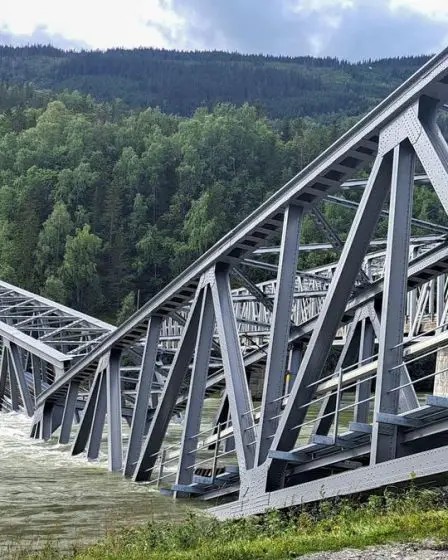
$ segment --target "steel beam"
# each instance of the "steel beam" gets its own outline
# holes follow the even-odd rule
[[[163,317],[158,315],[152,315],[149,320],[147,330],[147,334],[136,393],[137,395],[133,414],[130,434],[124,468],[124,475],[128,477],[133,475],[141,450],[147,416],[148,408],[150,404],[151,392],[151,388],[154,378],[160,333]]]
[[[75,381],[72,381],[68,390],[65,402],[61,429],[59,439],[59,443],[63,444],[67,444],[69,442],[71,430],[75,413],[79,388],[79,382]]]
[[[218,335],[222,352],[223,366],[235,441],[235,449],[237,454],[241,477],[254,466],[255,450],[255,431],[252,400],[250,396],[240,345],[232,301],[229,277],[229,267],[226,265],[216,266],[214,280],[212,284],[212,292],[217,325]]]
[[[409,241],[411,224],[415,154],[409,142],[404,141],[394,149],[388,237],[388,250],[386,256],[383,303],[382,307],[374,413],[371,460],[371,465],[396,458],[398,430],[396,426],[383,424],[378,421],[378,413],[398,414],[399,392],[395,389],[400,385],[401,366],[403,359],[403,334],[406,306],[408,261],[409,255]]]
[[[121,471],[123,459],[122,454],[122,425],[121,402],[120,357],[121,359],[121,350],[112,349],[106,375],[107,380],[106,384],[107,388],[107,412],[108,434],[108,463],[110,471]]]
[[[99,382],[97,396],[93,413],[93,417],[89,436],[89,440],[87,448],[87,458],[90,460],[94,460],[98,459],[104,428],[107,406],[107,370],[103,370]]]
[[[182,334],[182,338],[163,389],[163,392],[151,422],[148,433],[133,475],[134,481],[143,481],[151,478],[152,470],[154,466],[173,412],[177,397],[186,373],[188,369],[193,352],[200,318],[200,312],[204,295],[204,290],[202,286],[197,292]]]
[[[272,444],[272,450],[287,451],[291,450],[296,440],[307,411],[303,405],[311,400],[316,386],[311,385],[319,378],[338,328],[371,237],[375,228],[388,191],[391,168],[391,159],[387,154],[384,158],[380,156],[376,159],[366,188],[343,250],[321,311],[303,359],[296,382],[284,411]],[[284,464],[271,459],[270,472],[268,476],[268,489],[277,488],[282,483]]]
[[[292,205],[285,210],[283,228],[280,258],[276,285],[276,289],[270,336],[261,407],[261,415],[258,426],[258,433],[255,460],[256,465],[262,464],[266,459],[278,422],[279,413],[281,409],[281,397],[284,393],[287,356],[293,299],[295,286],[300,233],[303,214],[303,208]]]
[[[184,427],[181,442],[180,454],[175,485],[190,485],[193,480],[193,469],[196,457],[196,451],[200,429],[201,414],[203,406],[208,368],[211,350],[215,320],[211,291],[209,286],[204,286],[205,293],[203,299],[192,373],[189,391],[188,402],[184,420]]]

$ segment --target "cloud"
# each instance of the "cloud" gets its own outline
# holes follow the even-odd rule
[[[306,54],[335,56],[352,60],[433,52],[439,50],[446,39],[448,11],[438,0],[429,0],[428,6],[432,11],[422,12],[421,4],[413,0],[323,0],[229,0],[221,1],[199,0],[161,0],[165,9],[175,13],[182,23],[176,27],[157,24],[158,31],[162,33],[167,43],[173,47],[235,50],[243,52],[281,54],[296,56]]]
[[[31,33],[28,34],[24,33],[15,34],[5,26],[0,27],[0,44],[5,45],[17,46],[36,45],[36,44],[43,45],[50,45],[64,49],[70,49],[77,50],[90,48],[90,46],[84,41],[80,39],[70,39],[59,33],[51,33],[45,25],[37,25]]]

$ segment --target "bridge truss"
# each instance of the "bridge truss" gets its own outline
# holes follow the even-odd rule
[[[107,417],[109,467],[137,481],[166,481],[174,495],[194,494],[205,500],[233,493],[236,501],[212,509],[219,517],[242,516],[334,496],[369,490],[383,485],[439,477],[448,472],[448,395],[430,394],[422,402],[415,391],[422,379],[436,388],[448,369],[446,291],[448,260],[446,228],[417,221],[411,216],[416,160],[448,213],[448,148],[436,121],[448,98],[448,50],[435,57],[320,156],[120,326],[102,333],[85,354],[76,354],[35,397],[34,437],[49,438],[61,423],[68,440],[81,390],[87,393],[79,424],[72,432],[72,451],[97,458]],[[342,203],[333,196],[359,170],[370,172],[350,229],[343,238],[326,222],[320,208],[323,203]],[[333,266],[298,272],[301,227],[305,214],[311,214],[339,259]],[[137,385],[132,394],[130,433],[124,437],[122,418],[126,389],[121,372],[136,351],[140,358]],[[164,443],[173,415],[183,413],[181,445],[168,449]],[[205,399],[213,393],[221,397],[215,424],[204,430],[203,411]],[[250,268],[262,268],[273,275],[273,280],[257,286],[250,278]],[[387,240],[371,244],[379,219],[388,219]],[[250,381],[262,375],[263,387],[260,403],[254,402]],[[150,398],[158,372],[163,370],[165,378],[159,399]],[[430,239],[416,239],[412,232],[415,227],[431,230]],[[14,350],[8,350],[9,360],[14,366]],[[161,348],[169,358],[161,360]]]

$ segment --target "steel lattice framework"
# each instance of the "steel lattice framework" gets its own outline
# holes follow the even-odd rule
[[[422,360],[433,358],[433,370],[423,377],[436,386],[448,369],[448,350],[446,276],[448,269],[447,229],[411,217],[414,182],[430,184],[448,213],[448,148],[436,120],[448,99],[448,49],[434,58],[322,154],[118,328],[98,330],[94,342],[72,336],[57,346],[58,332],[38,337],[48,353],[61,351],[59,371],[37,396],[33,436],[49,438],[62,422],[61,432],[67,442],[82,388],[87,393],[80,421],[74,434],[72,451],[97,458],[107,417],[109,467],[137,481],[169,480],[168,488],[177,495],[194,494],[205,500],[232,493],[236,501],[213,509],[219,517],[241,516],[337,495],[370,490],[383,485],[440,476],[448,473],[448,395],[433,394],[419,402],[411,369]],[[311,248],[299,246],[304,215],[311,214],[317,226],[326,233],[329,247],[340,256],[336,263],[312,270],[298,271],[298,254]],[[330,227],[321,211],[321,203],[343,204],[354,208],[353,223],[344,239]],[[221,403],[212,430],[203,432],[202,415],[204,400],[211,394],[221,394]],[[124,397],[129,394],[121,372],[132,354],[138,353],[138,384],[124,405]],[[183,435],[179,446],[169,449],[163,444],[172,417],[183,413]],[[359,205],[334,196],[339,189],[364,187]],[[248,267],[261,268],[272,274],[274,280],[256,285],[247,274]],[[255,376],[263,376],[262,402],[255,406],[250,384]],[[379,219],[388,219],[387,239],[372,241]],[[123,406],[128,406],[132,420],[128,439],[122,436]],[[369,170],[369,180],[346,182],[361,170]],[[158,399],[151,397],[155,381],[164,384]],[[429,230],[426,237],[411,235],[413,227]],[[10,325],[1,322],[1,335],[6,342]],[[8,341],[10,361],[14,364],[14,341]],[[426,175],[414,175],[416,158]],[[76,318],[71,316],[71,328],[76,330]]]

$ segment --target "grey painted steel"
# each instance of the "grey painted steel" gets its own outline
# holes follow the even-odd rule
[[[218,266],[215,270],[215,275],[212,285],[212,292],[219,339],[222,352],[223,366],[228,394],[230,414],[232,421],[236,452],[241,476],[254,467],[255,451],[254,444],[256,443],[252,400],[249,391],[239,340],[234,312],[232,304],[228,266]]]
[[[27,415],[31,417],[34,411],[34,404],[32,401],[31,396],[28,390],[23,367],[23,363],[18,348],[14,343],[10,342],[8,347],[10,362],[12,366],[11,375],[15,377],[22,401],[24,405]]]
[[[65,403],[62,422],[61,429],[59,437],[59,443],[64,444],[69,443],[71,430],[75,413],[78,395],[79,387],[79,383],[76,381],[72,381],[68,390]]]
[[[120,368],[121,350],[115,350],[113,349],[110,354],[110,358],[106,376],[107,380],[106,384],[107,390],[107,413],[108,435],[108,462],[110,471],[121,471],[123,462],[122,441],[122,424],[121,401],[121,389]]]
[[[294,200],[304,204],[317,201],[339,186],[359,166],[365,163],[365,156],[370,152],[373,158],[377,148],[377,132],[388,125],[400,113],[415,102],[422,95],[430,93],[435,84],[444,85],[437,80],[443,80],[448,68],[448,50],[445,50],[430,61],[328,149],[311,164],[265,202],[261,207],[227,235],[211,249],[199,258],[197,262],[185,271],[111,334],[95,349],[41,395],[41,400],[60,398],[60,392],[65,393],[68,381],[75,376],[91,375],[91,366],[98,358],[123,339],[134,340],[142,334],[142,324],[148,316],[158,311],[171,312],[176,310],[186,302],[197,285],[198,278],[217,262],[229,259],[235,263],[241,261],[255,250],[257,243],[245,249],[244,241],[247,236],[254,238],[255,233],[266,236],[260,239],[260,245],[271,235],[278,231],[280,224],[276,224],[275,215]],[[360,155],[354,168],[345,168],[340,165],[347,153]],[[334,166],[338,166],[337,178],[331,179]],[[319,185],[318,190],[312,185]]]
[[[296,276],[297,262],[299,251],[299,241],[303,212],[303,208],[292,205],[285,210],[283,228],[281,249],[277,279],[277,286],[274,305],[272,326],[270,332],[269,346],[261,407],[261,416],[259,422],[255,461],[256,466],[262,464],[265,460],[271,445],[271,439],[278,425],[278,418],[281,407],[281,398],[284,388],[292,306]]]
[[[409,142],[402,142],[394,151],[388,237],[388,251],[386,257],[384,290],[379,347],[378,368],[375,402],[371,460],[372,464],[396,458],[398,429],[394,426],[384,426],[377,421],[378,413],[398,414],[399,392],[390,390],[399,386],[403,353],[402,343],[406,303],[406,295],[409,243],[412,211],[413,179],[415,156]]]
[[[232,503],[212,508],[208,511],[221,519],[241,517],[263,513],[271,509],[279,509],[319,501],[324,496],[328,498],[369,491],[386,486],[394,485],[411,480],[418,481],[434,480],[437,475],[445,473],[448,462],[448,445],[438,448],[389,461],[324,478],[260,495],[256,500],[252,495]]]
[[[211,288],[207,285],[203,288],[205,292],[203,299],[192,373],[190,385],[188,403],[185,415],[183,432],[181,442],[179,462],[177,468],[176,485],[187,485],[193,482],[193,467],[195,463],[196,455],[195,451],[197,446],[200,429],[201,416],[206,384],[215,320]]]
[[[181,342],[177,351],[156,410],[150,424],[149,430],[133,475],[135,481],[149,480],[159,452],[175,405],[177,396],[186,373],[193,353],[203,297],[203,290],[199,288],[184,328]]]
[[[89,440],[90,433],[94,415],[98,392],[104,368],[104,364],[98,364],[97,371],[90,390],[88,399],[84,409],[83,417],[79,425],[78,429],[72,448],[72,454],[75,455],[82,453],[85,449]]]
[[[130,435],[125,462],[124,471],[124,475],[129,477],[133,475],[141,450],[147,416],[148,406],[151,394],[151,387],[155,370],[162,317],[157,315],[152,315],[149,319],[144,351],[137,388],[137,396],[132,421]]]
[[[95,404],[87,449],[87,458],[90,460],[94,460],[98,459],[103,434],[107,407],[107,370],[103,370],[100,376]]]
[[[448,333],[443,326],[448,314],[441,278],[448,272],[448,244],[443,237],[447,228],[433,229],[442,235],[410,242],[414,148],[443,204],[448,210],[448,149],[435,122],[436,109],[448,99],[448,49],[434,59],[350,131],[118,328],[78,346],[69,371],[62,372],[63,364],[54,364],[56,380],[44,378],[36,422],[43,431],[45,413],[50,411],[53,432],[71,380],[80,383],[82,399],[97,368],[75,444],[76,450],[84,450],[90,433],[89,456],[97,452],[105,419],[100,404],[105,396],[114,398],[107,415],[121,424],[119,406],[120,374],[116,366],[114,390],[103,386],[111,372],[103,373],[110,352],[124,350],[132,357],[122,380],[123,413],[128,419],[134,407],[141,403],[137,432],[151,420],[142,450],[138,441],[135,480],[148,480],[159,457],[159,481],[172,477],[164,462],[181,459],[175,491],[211,496],[221,494],[226,483],[234,493],[238,478],[232,462],[238,461],[240,494],[237,502],[214,511],[224,515],[244,515],[271,507],[281,507],[327,496],[409,479],[409,473],[435,457],[436,467],[417,472],[417,477],[446,472],[446,453],[415,454],[424,448],[442,444],[448,420],[448,407],[441,400],[418,404],[406,365],[448,346]],[[289,213],[315,210],[353,174],[373,161],[373,168],[346,241],[323,223],[332,244],[343,249],[338,263],[297,273],[298,220],[289,222]],[[163,315],[161,339],[147,342],[145,353],[152,352],[150,371],[169,371],[155,412],[149,406],[149,389],[136,384],[144,335],[150,316]],[[220,392],[228,396],[229,423],[197,442],[203,398]],[[28,325],[27,308],[34,300],[21,293],[9,301],[8,291],[0,301],[0,321],[7,323],[20,305],[14,329]],[[366,253],[393,179],[387,248]],[[255,285],[237,273],[233,274],[240,287],[232,294],[228,275],[243,264],[264,267],[278,276],[276,282]],[[169,422],[175,414],[179,419],[186,408],[181,454],[161,450]],[[279,265],[251,259],[252,255],[275,239],[284,227]],[[261,415],[254,409],[247,379],[257,391],[256,377],[266,375]],[[344,345],[335,372],[328,374],[327,356],[333,345]],[[303,444],[303,427],[317,403],[323,401],[322,414],[308,421],[314,436]],[[51,332],[41,334],[40,344],[52,344],[64,329],[64,321]],[[27,350],[22,355],[25,381],[33,392]],[[340,430],[339,419],[344,409],[353,415],[347,431]],[[340,395],[356,388],[357,402],[346,406]],[[14,396],[15,375],[9,376],[12,406],[21,405],[19,395]],[[118,467],[118,436],[107,440]],[[42,303],[41,323],[43,331],[52,312]],[[375,414],[370,425],[370,405],[375,378]],[[213,467],[210,474],[201,475],[202,456]],[[288,350],[291,354],[289,369],[298,375],[284,377]],[[68,317],[70,327],[75,334],[81,318]],[[234,436],[235,448],[227,445],[223,456],[221,442]],[[157,357],[158,343],[169,351],[162,360]],[[341,366],[361,360],[346,372]],[[374,354],[375,336],[379,344],[379,357]],[[198,464],[194,455],[199,447],[201,454]],[[407,299],[411,313],[404,312]],[[213,336],[213,313],[217,328]],[[164,384],[158,373],[157,384]]]
[[[339,378],[342,374],[344,366],[352,365],[357,363],[357,359],[356,352],[359,352],[360,336],[359,322],[362,318],[362,310],[358,310],[355,314],[353,321],[350,324],[345,338],[345,342],[338,359],[334,372],[334,378]],[[328,394],[322,402],[318,416],[319,418],[314,425],[311,438],[316,435],[328,435],[331,427],[335,419],[335,412],[338,407],[338,396],[340,393],[340,386],[337,392],[333,390]],[[335,431],[335,437],[337,436]]]
[[[390,168],[391,164],[390,158],[379,156],[375,161],[368,184],[365,190],[359,207],[342,252],[340,260],[302,362],[297,379],[273,440],[272,449],[282,451],[288,451],[292,448],[299,433],[298,427],[304,420],[307,411],[302,406],[312,398],[315,388],[309,385],[316,380],[324,365],[343,314],[362,261],[375,227],[389,187]],[[284,468],[282,463],[271,460],[268,490],[281,484]]]
[[[371,396],[372,384],[372,380],[368,379],[369,380],[361,380],[357,382],[356,389],[354,415],[355,422],[362,423],[366,423],[368,422],[370,406],[368,400]],[[362,322],[360,338],[359,357],[359,361],[363,363],[368,363],[369,359],[374,355],[375,341],[375,333],[374,326],[370,320],[365,317]]]

